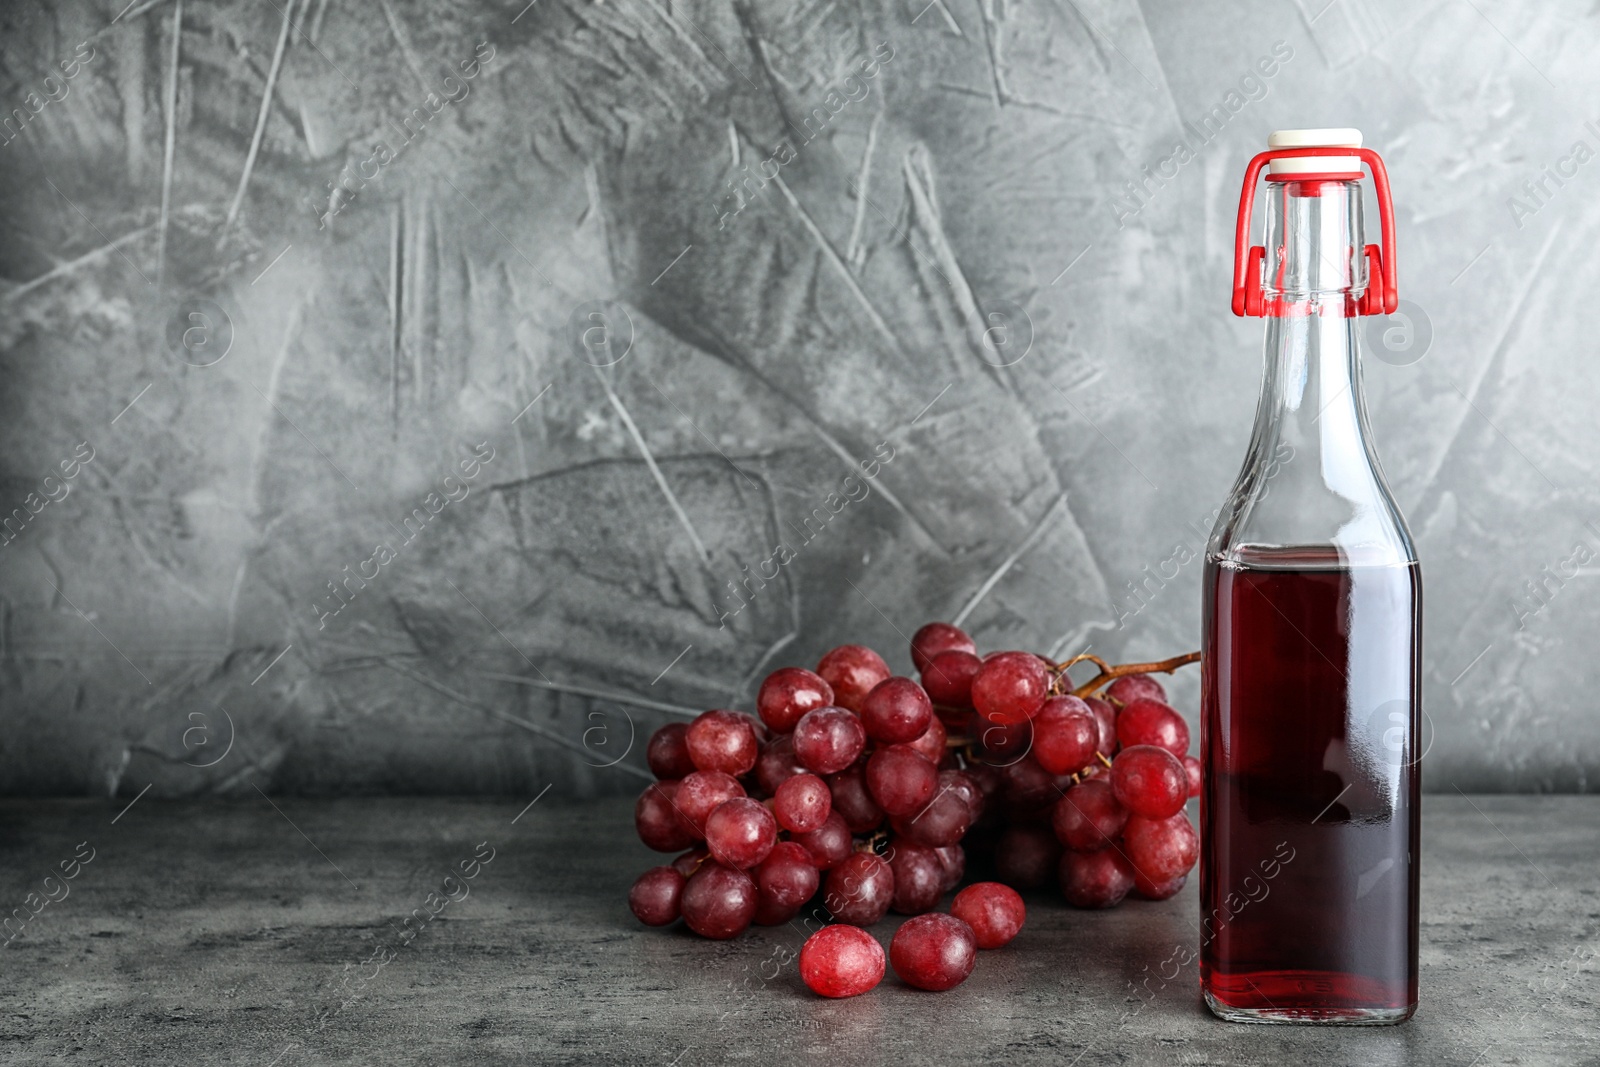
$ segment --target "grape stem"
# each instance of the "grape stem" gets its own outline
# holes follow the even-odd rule
[[[1056,670],[1062,672],[1075,663],[1088,659],[1100,666],[1101,672],[1095,678],[1073,690],[1073,695],[1082,698],[1090,697],[1116,678],[1134,675],[1161,672],[1170,674],[1182,666],[1200,661],[1201,653],[1197,651],[1160,661],[1126,664],[1111,666],[1096,657],[1084,655],[1057,665]]]

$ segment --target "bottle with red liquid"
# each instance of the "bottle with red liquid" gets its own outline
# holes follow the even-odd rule
[[[1387,487],[1371,442],[1359,370],[1359,317],[1393,312],[1397,304],[1393,212],[1384,164],[1354,129],[1277,132],[1247,170],[1238,220],[1233,311],[1265,319],[1265,374],[1252,438],[1241,474],[1213,530],[1206,555],[1202,722],[1201,978],[1207,1006],[1223,1020],[1380,1025],[1408,1020],[1417,1006],[1421,579],[1412,539]],[[1371,171],[1381,221],[1382,246],[1365,244],[1362,221],[1362,163]],[[1250,247],[1252,203],[1263,167],[1267,168],[1265,246]]]

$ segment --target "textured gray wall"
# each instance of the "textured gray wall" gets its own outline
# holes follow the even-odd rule
[[[1365,381],[1379,449],[1424,556],[1430,789],[1589,789],[1600,766],[1600,720],[1592,713],[1600,518],[1591,307],[1598,278],[1600,21],[1591,3],[1194,2],[942,0],[863,4],[642,0],[424,4],[421,0],[101,0],[4,8],[0,464],[14,534],[0,550],[4,692],[0,788],[9,792],[442,791],[633,788],[646,733],[676,709],[745,704],[764,669],[862,639],[907,670],[904,636],[924,620],[965,615],[980,644],[1143,659],[1198,647],[1198,551],[1242,458],[1257,393],[1261,325],[1227,313],[1232,221],[1242,166],[1277,127],[1356,124],[1389,160],[1398,212],[1404,323],[1378,324]],[[1173,684],[1193,722],[1196,675]]]

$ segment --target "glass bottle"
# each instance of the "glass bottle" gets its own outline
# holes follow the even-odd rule
[[[1265,317],[1264,379],[1246,462],[1213,530],[1206,554],[1202,688],[1201,979],[1208,1007],[1231,1021],[1384,1024],[1409,1019],[1417,1004],[1421,582],[1416,552],[1374,453],[1361,389],[1358,317],[1395,309],[1393,224],[1385,168],[1353,129],[1278,132],[1251,165],[1240,205],[1234,311]],[[1364,245],[1360,162],[1371,167],[1383,226],[1383,247]],[[1247,250],[1255,180],[1268,163],[1265,246]]]

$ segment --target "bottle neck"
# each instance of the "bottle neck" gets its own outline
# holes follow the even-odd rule
[[[1257,432],[1270,434],[1277,451],[1293,450],[1296,465],[1316,468],[1327,487],[1339,494],[1351,475],[1351,461],[1367,462],[1366,427],[1354,326],[1357,306],[1367,283],[1359,184],[1352,181],[1289,181],[1272,183],[1268,204],[1264,291],[1266,316],[1265,365]]]
[[[1368,281],[1362,227],[1360,187],[1356,181],[1317,180],[1273,183],[1268,201],[1266,255],[1263,265],[1265,334],[1263,383],[1250,450],[1232,500],[1219,524],[1214,545],[1226,554],[1252,546],[1334,545],[1349,559],[1377,556],[1389,561],[1411,558],[1409,536],[1385,484],[1370,439],[1360,377],[1357,312]]]

